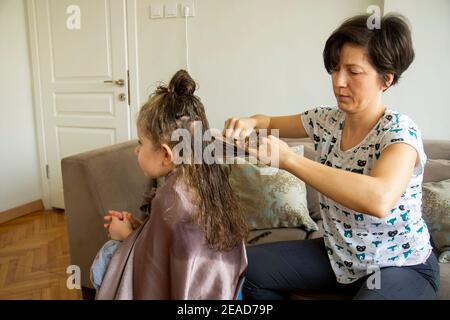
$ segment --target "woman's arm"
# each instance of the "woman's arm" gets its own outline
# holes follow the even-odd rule
[[[290,153],[283,164],[285,169],[326,196],[350,209],[380,218],[385,217],[398,201],[405,190],[411,178],[416,161],[418,157],[415,149],[407,144],[397,143],[386,148],[383,152],[369,175],[363,175],[329,167],[300,156]]]
[[[270,130],[275,129],[279,129],[279,134],[280,138],[307,138],[308,135],[304,127],[302,122],[301,115],[297,113],[297,115],[286,116],[274,117],[270,117],[268,129],[270,134]]]
[[[389,146],[384,149],[369,175],[363,175],[327,166],[298,155],[293,152],[286,143],[272,136],[261,140],[258,150],[249,149],[250,154],[256,156],[265,163],[271,163],[273,151],[278,152],[278,161],[279,167],[291,173],[327,197],[352,210],[380,218],[385,217],[394,206],[405,191],[410,180],[418,157],[417,152],[412,146],[402,143],[397,143]]]
[[[302,123],[301,116],[300,114],[296,115],[284,116],[276,117],[272,117],[264,115],[256,115],[246,118],[231,118],[226,121],[224,127],[224,134],[228,137],[241,138],[250,134],[253,129],[267,129],[270,135],[272,129],[279,129],[279,138],[306,138],[308,135]],[[231,129],[227,134],[226,129]]]

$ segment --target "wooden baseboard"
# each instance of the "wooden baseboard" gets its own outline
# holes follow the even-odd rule
[[[0,223],[8,222],[9,221],[28,214],[39,211],[45,211],[44,206],[42,200],[37,200],[26,204],[6,211],[0,212]]]

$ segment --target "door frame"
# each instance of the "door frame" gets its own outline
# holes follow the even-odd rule
[[[38,41],[36,11],[36,0],[26,0],[26,17],[28,24],[28,36],[30,65],[32,74],[32,100],[34,113],[38,152],[42,191],[43,202],[46,209],[51,209],[51,196],[50,181],[47,176],[48,153],[45,136],[45,126],[42,96],[42,91],[41,74],[39,62],[40,55]],[[140,104],[139,89],[138,54],[137,31],[137,7],[136,0],[123,0],[125,4],[126,33],[127,59],[130,83],[129,86],[130,104],[129,109],[130,129],[128,135],[130,140],[135,139],[137,135],[134,123]]]

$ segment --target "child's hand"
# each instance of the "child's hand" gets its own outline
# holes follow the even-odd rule
[[[104,216],[104,218],[108,223],[104,224],[105,229],[109,230],[108,229],[113,216],[117,217],[118,219],[123,220],[124,216],[126,215],[133,229],[134,230],[138,228],[142,223],[142,222],[134,217],[132,213],[126,212],[122,212],[111,210],[110,210],[107,215]]]
[[[123,213],[117,211],[111,210],[110,210],[107,215],[104,216],[104,219],[106,223],[104,224],[104,228],[108,231],[110,224],[112,221],[112,217],[114,216],[121,220],[123,220]]]
[[[108,229],[109,237],[113,240],[117,240],[122,241],[126,239],[133,231],[132,225],[128,219],[127,215],[124,215],[122,220],[115,216],[111,216],[111,222]]]
[[[131,224],[131,225],[134,231],[136,229],[142,224],[142,222],[134,217],[133,214],[126,212],[123,213],[127,216],[127,218]]]

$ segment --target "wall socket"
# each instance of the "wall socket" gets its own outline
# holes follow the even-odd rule
[[[186,17],[186,11],[188,17],[195,17],[195,7],[194,0],[181,0],[181,2],[179,3],[175,1],[166,3],[154,3],[150,5],[150,19],[173,18],[178,17],[179,11],[179,7],[181,7],[181,17]]]
[[[155,4],[151,4],[150,7],[150,17],[153,19],[163,18],[163,4],[161,3],[157,3]]]
[[[164,5],[164,16],[167,18],[173,18],[178,17],[178,3],[168,3]]]

